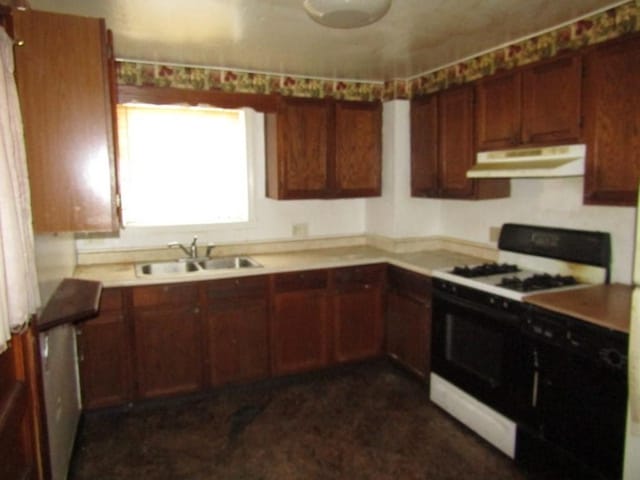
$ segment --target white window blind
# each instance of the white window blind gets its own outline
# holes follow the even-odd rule
[[[118,105],[118,126],[120,153],[120,178],[123,220],[124,225],[136,226],[189,225],[213,224],[249,221],[249,207],[248,176],[245,116],[241,110],[229,110],[206,107],[168,106],[137,104]]]

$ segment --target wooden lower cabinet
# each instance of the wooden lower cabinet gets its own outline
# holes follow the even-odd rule
[[[135,335],[135,362],[137,386],[137,397],[144,399],[195,392],[202,389],[204,385],[202,347],[201,311],[198,301],[198,287],[194,284],[175,284],[158,286],[136,287],[132,291],[133,316]]]
[[[215,386],[231,383],[261,379],[270,375],[269,356],[268,282],[268,276],[247,277],[209,282],[206,287],[207,295],[207,314],[205,323],[206,333],[206,346],[209,384]]]
[[[428,381],[430,369],[431,313],[430,297],[431,293],[431,283],[429,278],[421,275],[394,267],[389,268],[389,290],[387,296],[386,321],[386,352],[395,361]]]
[[[79,324],[76,330],[82,401],[83,408],[88,410],[125,404],[133,400],[133,380],[131,364],[131,349],[132,343],[131,326],[125,315],[123,307],[123,291],[119,289],[104,289],[102,295],[100,313],[98,317]]]
[[[276,275],[273,280],[273,300],[271,324],[271,360],[273,375],[296,373],[326,367],[329,363],[328,346],[329,336],[328,332],[329,318],[328,272],[324,270],[299,272]]]
[[[334,286],[335,290],[333,294],[333,359],[337,362],[345,362],[373,357],[382,354],[384,332],[383,323],[383,296],[385,265],[374,265],[373,266],[351,267],[333,270]]]

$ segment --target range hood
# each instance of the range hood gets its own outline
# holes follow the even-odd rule
[[[510,178],[553,177],[580,176],[584,175],[585,163],[586,145],[580,144],[534,148],[526,148],[510,150],[482,152],[478,152],[476,165],[469,170],[466,175],[469,178]]]

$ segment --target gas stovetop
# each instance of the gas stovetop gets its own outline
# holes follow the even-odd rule
[[[457,284],[516,300],[522,300],[525,296],[537,293],[576,288],[609,282],[611,252],[609,233],[507,223],[502,226],[498,242],[498,262],[473,265],[454,266],[433,272],[433,276]]]
[[[485,263],[485,264],[457,266],[432,272],[434,277],[443,279],[451,282],[516,300],[522,300],[526,295],[563,289],[584,287],[590,284],[579,281],[575,276],[555,273],[550,273],[522,268],[515,264],[507,263]]]

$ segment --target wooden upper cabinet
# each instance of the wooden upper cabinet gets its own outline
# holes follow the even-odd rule
[[[581,57],[577,55],[567,55],[513,71],[499,74],[480,80],[477,84],[476,128],[478,150],[483,151],[534,145],[564,144],[579,141],[581,137]]]
[[[632,38],[620,40],[595,48],[585,55],[584,62],[585,70],[584,91],[585,137],[587,148],[587,158],[585,176],[584,202],[588,204],[619,205],[635,206],[638,194],[638,183],[640,176],[640,96],[638,87],[640,83],[640,37],[636,36]]]
[[[382,113],[380,103],[360,102],[336,102],[335,110],[335,195],[342,198],[347,197],[379,196],[381,192],[381,147]]]
[[[287,199],[320,198],[325,194],[328,186],[328,168],[330,112],[325,101],[312,99],[282,98],[276,114],[268,114],[266,122],[267,136],[267,195],[272,198]]]
[[[466,172],[475,164],[475,158],[473,128],[473,89],[468,86],[443,91],[439,97],[438,133],[439,153],[439,175],[441,196],[452,198],[458,197],[463,198],[472,196],[474,191],[474,181],[466,177]]]
[[[112,132],[112,107],[109,84],[108,51],[107,34],[103,20],[27,10],[16,10],[13,15],[15,39],[25,43],[15,50],[16,76],[21,106],[30,182],[34,228],[36,232],[88,231],[113,231],[118,229],[115,196],[114,146]]]
[[[266,115],[267,197],[283,199],[335,198],[359,197],[380,195],[381,173],[381,103],[337,102],[330,99],[306,99],[281,97],[277,112]]]
[[[521,93],[521,76],[519,72],[510,72],[480,80],[477,84],[476,95],[477,95],[476,116],[478,150],[490,150],[513,147],[520,143]]]
[[[574,142],[580,141],[581,135],[582,103],[581,97],[582,63],[581,57],[577,55],[572,55],[537,64],[523,71],[522,84],[523,99],[522,116],[522,143],[527,144],[548,144]]]
[[[437,197],[439,193],[438,131],[438,95],[430,95],[428,96],[415,98],[411,103],[410,123],[411,133],[411,196]]]
[[[411,107],[411,188],[412,196],[443,198],[457,198],[472,199],[505,197],[509,195],[509,182],[505,179],[488,179],[474,180],[466,178],[466,172],[475,164],[474,135],[474,91],[471,84],[442,91],[427,97],[419,97],[412,100]]]

